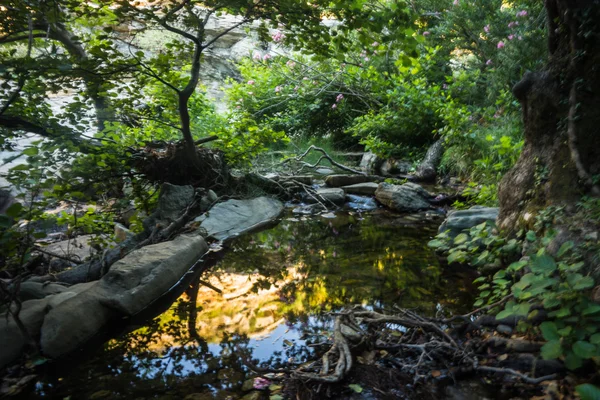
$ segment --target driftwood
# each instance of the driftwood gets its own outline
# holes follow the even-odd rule
[[[444,140],[439,138],[434,144],[429,147],[423,160],[417,169],[414,175],[414,180],[421,181],[434,181],[437,175],[437,169],[441,161],[444,151]]]

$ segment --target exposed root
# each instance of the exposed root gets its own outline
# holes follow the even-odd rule
[[[318,361],[298,368],[289,375],[292,380],[303,382],[339,383],[350,373],[353,367],[352,349],[354,344],[363,343],[368,347],[383,352],[377,364],[391,366],[406,376],[412,378],[414,384],[430,379],[435,370],[438,376],[441,370],[445,370],[450,376],[464,372],[470,372],[508,376],[518,379],[525,383],[534,385],[544,381],[557,378],[562,368],[557,367],[542,376],[535,376],[536,371],[542,371],[536,367],[528,369],[529,374],[507,367],[505,363],[499,363],[493,353],[493,349],[501,349],[509,353],[523,351],[538,352],[541,343],[522,340],[505,339],[493,336],[488,339],[478,336],[472,338],[452,337],[449,331],[448,323],[455,320],[464,321],[468,316],[439,321],[435,319],[422,317],[410,310],[399,309],[393,314],[381,313],[359,307],[336,314],[331,346]],[[520,356],[518,352],[513,361],[518,361]],[[501,358],[505,361],[511,354],[507,354]]]

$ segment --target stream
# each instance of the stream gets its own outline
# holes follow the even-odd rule
[[[354,304],[381,309],[396,306],[416,309],[426,315],[468,312],[473,302],[472,273],[441,268],[437,256],[427,247],[427,243],[436,233],[442,217],[431,212],[400,216],[378,208],[366,214],[350,210],[316,216],[300,216],[287,212],[276,227],[236,239],[216,266],[194,279],[187,289],[161,314],[126,328],[119,334],[81,355],[78,359],[48,366],[25,398],[94,399],[259,399],[264,393],[253,389],[252,376],[242,359],[264,367],[275,367],[297,365],[315,357],[316,345],[329,340],[332,318],[326,314]]]

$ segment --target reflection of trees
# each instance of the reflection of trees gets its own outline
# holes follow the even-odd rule
[[[286,344],[266,362],[259,362],[250,346],[255,335],[269,333],[285,317],[287,327],[310,344],[327,342],[332,320],[318,312],[358,303],[386,307],[396,304],[406,307],[417,307],[433,314],[438,303],[451,309],[460,308],[456,300],[457,288],[465,285],[447,285],[435,255],[425,247],[434,227],[421,224],[405,225],[402,220],[383,220],[371,215],[361,222],[354,215],[332,219],[313,219],[301,222],[285,221],[273,229],[241,238],[235,242],[227,256],[210,274],[210,283],[224,291],[221,295],[199,284],[197,278],[168,311],[146,323],[143,327],[107,343],[104,349],[75,369],[64,374],[61,381],[45,382],[38,390],[55,397],[89,398],[92,394],[107,390],[107,398],[153,398],[158,394],[173,398],[182,398],[191,393],[218,392],[223,399],[227,393],[239,391],[249,374],[240,356],[263,366],[278,367],[290,361],[299,362],[311,358],[314,347]],[[228,318],[233,322],[226,324],[223,319]],[[260,323],[261,318],[273,324]]]

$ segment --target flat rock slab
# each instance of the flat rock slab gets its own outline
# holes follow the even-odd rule
[[[498,216],[499,210],[498,208],[494,208],[478,206],[474,206],[467,210],[457,210],[449,212],[446,219],[439,228],[438,233],[448,232],[449,237],[454,237],[461,233],[464,230],[488,221],[495,223]]]
[[[348,194],[363,195],[370,196],[374,195],[379,185],[374,182],[366,182],[362,183],[359,183],[342,187],[343,190]]]
[[[376,191],[375,195],[378,201],[387,207],[395,211],[404,212],[414,212],[422,210],[429,209],[431,206],[428,200],[431,196],[427,191],[417,184],[412,183],[408,183],[401,185],[394,185],[386,183],[380,183]]]
[[[41,350],[47,356],[56,358],[71,352],[84,344],[100,331],[114,318],[132,316],[147,307],[155,300],[174,286],[181,278],[209,249],[205,241],[201,236],[182,235],[171,241],[147,246],[132,252],[112,266],[110,271],[98,281],[87,284],[75,285],[68,290],[52,297],[46,298],[53,306],[44,319],[41,331]]]
[[[342,205],[345,201],[345,193],[343,189],[337,188],[320,188],[316,190],[316,195],[313,197],[309,195],[306,199],[306,203],[316,203],[320,201],[327,206],[332,203],[336,205]]]
[[[361,175],[356,175],[338,174],[336,175],[330,175],[325,178],[325,184],[330,187],[340,187],[352,185],[360,183],[377,181],[377,177],[373,176]]]
[[[72,239],[56,242],[44,247],[44,250],[62,256],[81,261],[99,252],[89,244],[96,238],[95,235],[83,235]],[[107,236],[103,239],[109,239]]]
[[[275,199],[267,197],[258,197],[258,198],[247,200],[229,200],[214,206],[208,213],[198,217],[195,221],[201,222],[200,227],[205,229],[209,236],[218,240],[225,241],[233,238],[247,232],[261,228],[273,222],[280,216],[284,209],[284,205],[279,201]]]

